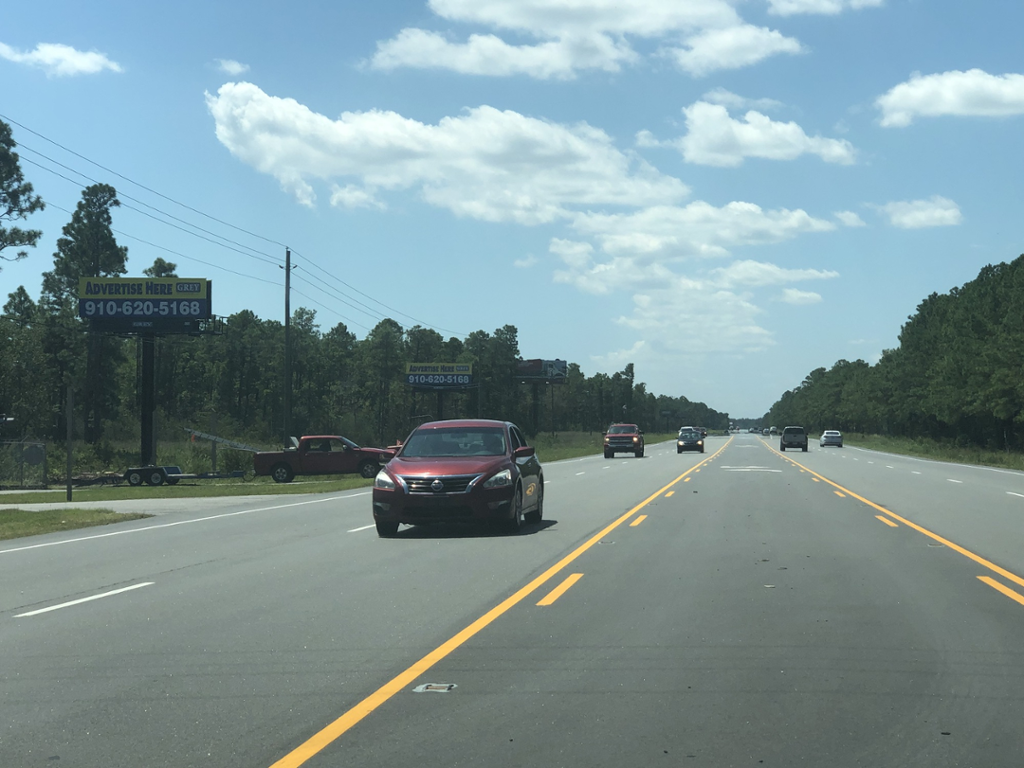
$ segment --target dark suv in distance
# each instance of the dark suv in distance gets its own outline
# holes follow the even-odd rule
[[[636,424],[612,424],[604,435],[604,458],[612,458],[617,452],[632,452],[637,458],[644,457],[644,440],[643,433]]]
[[[806,432],[803,427],[797,426],[786,426],[782,432],[780,440],[780,450],[784,452],[787,447],[792,448],[799,448],[805,453],[808,449],[808,438]]]

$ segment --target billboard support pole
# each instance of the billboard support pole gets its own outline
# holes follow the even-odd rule
[[[155,336],[151,334],[143,334],[141,338],[142,345],[141,404],[141,441],[140,460],[142,466],[152,466],[156,460],[154,423],[155,401]]]

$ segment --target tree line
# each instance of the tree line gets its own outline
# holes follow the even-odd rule
[[[960,444],[1003,450],[1020,449],[1024,444],[1024,254],[1011,262],[985,266],[975,279],[944,294],[933,293],[920,303],[901,329],[897,348],[885,350],[874,366],[862,360],[840,360],[831,367],[812,370],[798,387],[784,393],[765,416],[766,424],[800,424],[813,431],[831,429],[955,441]]]
[[[361,443],[387,444],[404,437],[418,422],[436,417],[442,404],[444,417],[481,417],[514,420],[532,434],[544,431],[599,431],[613,421],[634,421],[646,430],[675,429],[685,422],[724,430],[729,416],[687,398],[656,395],[635,378],[633,363],[616,373],[585,376],[578,363],[570,363],[564,385],[524,385],[517,374],[521,355],[516,327],[508,324],[491,332],[477,330],[464,338],[448,337],[418,325],[406,328],[387,317],[360,340],[342,322],[323,331],[313,310],[299,307],[290,318],[292,425],[294,434],[341,433]],[[127,248],[118,244],[111,229],[112,211],[120,205],[114,186],[97,183],[86,188],[56,247],[52,269],[44,273],[38,302],[21,286],[9,293],[0,318],[0,413],[15,421],[0,425],[3,438],[64,439],[65,405],[70,388],[74,403],[73,426],[80,438],[97,447],[137,438],[140,419],[139,338],[93,333],[77,315],[77,290],[81,276],[114,277],[126,274]],[[216,335],[159,337],[156,342],[157,431],[161,439],[182,437],[182,426],[207,431],[214,423],[219,434],[265,444],[281,442],[284,428],[284,325],[243,310],[226,318]],[[5,247],[35,246],[42,232],[3,225],[22,220],[44,205],[21,174],[9,127],[0,121],[0,258]],[[439,397],[404,385],[404,371],[408,362],[473,363],[473,388]],[[159,258],[143,273],[154,278],[176,276],[176,265]]]

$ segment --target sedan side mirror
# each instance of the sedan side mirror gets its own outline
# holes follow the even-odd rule
[[[528,458],[534,456],[536,452],[534,447],[526,446],[522,446],[515,449],[513,453],[513,458]]]

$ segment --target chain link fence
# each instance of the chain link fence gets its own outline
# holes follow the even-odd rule
[[[0,488],[30,488],[45,487],[47,474],[46,444],[41,442],[19,441],[0,441]]]

